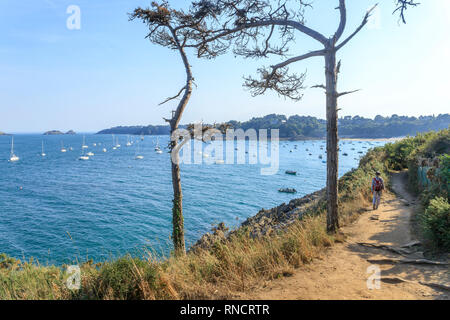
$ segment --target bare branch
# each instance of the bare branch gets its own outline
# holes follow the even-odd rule
[[[367,11],[360,26],[347,38],[340,44],[336,47],[336,51],[340,50],[343,46],[344,46],[367,24],[370,17],[373,11],[377,6],[379,4],[375,4],[371,9]]]
[[[318,84],[320,85],[315,85],[310,88],[320,88],[326,90],[326,86],[322,84]]]
[[[178,94],[172,97],[167,98],[167,99],[157,105],[162,105],[170,101],[178,98],[185,89],[186,91],[186,86],[184,86],[178,93]]]
[[[300,56],[295,57],[287,60],[279,64],[272,66],[272,68],[276,69],[284,67],[290,64],[298,61],[305,60],[305,59],[317,56],[324,56],[326,52],[325,50],[316,50],[318,51],[313,51]]]
[[[339,40],[343,33],[345,29],[346,25],[346,20],[347,18],[346,13],[346,9],[345,0],[340,0],[338,9],[340,10],[340,24],[334,36],[334,41],[336,44],[338,40]]]
[[[350,94],[360,91],[361,91],[361,89],[357,89],[357,90],[350,91],[339,93],[338,93],[337,97],[339,97]]]

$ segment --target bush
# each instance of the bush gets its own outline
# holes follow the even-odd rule
[[[98,284],[99,292],[97,293],[100,298],[125,300],[148,299],[152,297],[152,292],[156,287],[156,280],[157,272],[156,267],[147,261],[127,256],[110,263],[105,264],[101,269],[98,275]]]
[[[429,205],[421,217],[422,223],[425,229],[427,235],[436,245],[445,249],[450,250],[450,205],[448,200],[440,197],[436,197],[435,199],[431,200]]]

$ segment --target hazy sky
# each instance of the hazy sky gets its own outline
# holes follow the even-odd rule
[[[63,130],[94,131],[118,125],[163,124],[162,117],[168,117],[174,105],[157,106],[162,100],[178,92],[185,80],[183,67],[178,54],[152,44],[144,38],[148,29],[139,21],[129,22],[126,14],[138,6],[148,6],[151,0],[0,0],[0,130],[7,132],[39,132],[52,129]],[[392,16],[395,0],[347,0],[348,26],[344,36],[349,34],[361,21],[366,10],[377,2],[382,2],[370,25],[339,53],[342,64],[339,86],[340,91],[364,89],[360,92],[340,98],[341,116],[358,115],[373,117],[378,114],[426,115],[450,112],[449,84],[450,64],[450,0],[424,0],[419,8],[408,10],[408,25],[399,24],[397,16]],[[295,114],[325,117],[325,97],[320,89],[307,89],[301,102],[285,100],[272,93],[254,99],[242,86],[242,75],[255,75],[257,67],[281,62],[277,57],[266,60],[246,60],[227,55],[214,60],[198,60],[191,55],[191,62],[197,85],[182,122],[243,120],[272,113],[291,115]],[[307,24],[328,36],[334,33],[338,23],[337,0],[314,0],[314,9],[307,11]],[[307,86],[324,83],[323,57],[292,64],[291,71],[308,71]],[[66,26],[68,5],[78,5],[81,10],[81,30],[69,30]],[[318,48],[318,44],[298,33],[296,43],[290,47],[293,54],[300,54]],[[171,1],[174,7],[186,5],[186,0]]]

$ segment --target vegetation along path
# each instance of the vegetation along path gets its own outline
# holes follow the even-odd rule
[[[258,299],[442,299],[450,299],[450,270],[449,259],[442,258],[437,261],[431,258],[425,258],[420,243],[415,238],[411,221],[416,207],[416,200],[406,190],[406,172],[392,175],[392,185],[395,195],[391,193],[385,193],[382,203],[377,211],[368,211],[361,215],[355,223],[342,229],[347,239],[343,243],[337,244],[325,252],[323,256],[298,271],[290,277],[265,283],[251,293],[239,296],[239,298]],[[376,289],[377,282],[373,277],[377,267],[380,271],[379,289]],[[375,288],[368,289],[367,280],[372,275],[369,281]]]

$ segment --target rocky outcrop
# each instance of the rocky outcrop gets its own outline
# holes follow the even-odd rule
[[[48,131],[43,134],[45,135],[63,135],[64,133],[60,131],[56,130],[50,130],[52,131]]]
[[[70,130],[66,132],[66,135],[74,135],[77,133],[72,130]]]
[[[282,205],[268,210],[262,209],[255,215],[243,222],[240,227],[233,231],[229,232],[224,223],[220,223],[218,226],[213,228],[211,232],[204,235],[192,246],[190,250],[200,249],[208,249],[218,242],[223,242],[230,238],[232,235],[244,230],[249,233],[252,237],[258,238],[285,229],[300,219],[308,211],[317,207],[319,201],[325,197],[325,189],[321,190],[298,199],[291,200],[288,204],[283,203]]]
[[[8,135],[5,133],[0,131],[0,136],[4,135]]]

